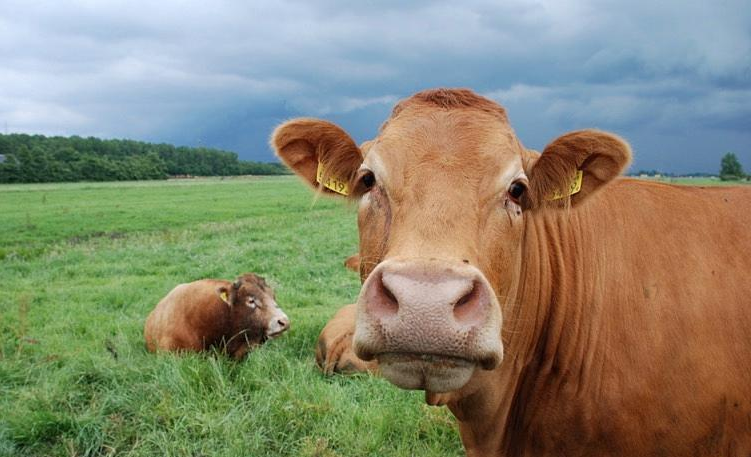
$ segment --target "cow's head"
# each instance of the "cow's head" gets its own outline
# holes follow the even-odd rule
[[[318,182],[329,182],[331,188],[347,191],[347,197],[359,201],[360,268],[363,285],[358,302],[357,324],[354,339],[356,354],[366,360],[378,359],[384,377],[400,387],[445,392],[463,387],[477,367],[488,370],[497,367],[503,358],[501,302],[514,299],[523,260],[520,250],[526,213],[549,207],[576,206],[620,173],[630,160],[629,146],[615,135],[593,130],[575,131],[554,140],[541,155],[524,148],[513,132],[502,107],[467,90],[438,90],[424,91],[398,103],[376,138],[359,147],[342,129],[324,120],[296,119],[283,124],[273,133],[272,144],[280,158],[306,182],[323,192],[335,194]],[[572,196],[566,192],[575,176],[581,176],[580,190]]]
[[[241,274],[229,287],[222,286],[217,289],[217,294],[231,309],[231,321],[233,335],[242,332],[242,337],[246,339],[251,343],[260,344],[271,338],[278,336],[288,330],[290,323],[289,319],[276,302],[274,292],[262,277],[251,273]]]

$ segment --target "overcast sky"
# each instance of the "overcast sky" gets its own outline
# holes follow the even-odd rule
[[[93,136],[208,146],[236,151],[243,159],[274,160],[266,141],[275,124],[295,116],[317,116],[337,122],[359,141],[372,137],[397,100],[422,89],[434,87],[468,87],[505,105],[513,127],[526,147],[538,149],[568,130],[595,127],[616,132],[631,142],[636,156],[632,171],[654,168],[672,172],[717,171],[722,154],[735,151],[747,171],[751,168],[751,4],[746,0],[634,0],[630,1],[512,0],[447,2],[407,1],[157,1],[0,1],[0,124],[6,132]]]

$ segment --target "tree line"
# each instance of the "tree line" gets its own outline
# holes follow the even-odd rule
[[[155,144],[130,140],[105,140],[92,137],[48,137],[41,135],[15,134],[0,135],[0,183],[137,180],[164,179],[170,176],[214,176],[287,174],[288,170],[280,163],[267,163],[239,160],[236,153],[204,147],[178,147],[168,144]]]

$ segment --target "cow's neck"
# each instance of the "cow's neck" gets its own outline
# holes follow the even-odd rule
[[[517,298],[518,305],[508,311],[511,320],[508,324],[509,346],[523,358],[524,364],[539,363],[541,368],[550,370],[572,368],[581,361],[575,351],[589,336],[581,333],[583,326],[591,328],[597,319],[594,298],[600,282],[600,264],[604,259],[604,253],[599,252],[597,237],[592,228],[594,224],[587,223],[591,216],[591,209],[585,208],[568,211],[551,211],[533,214],[526,220],[525,235],[522,250],[522,266]]]
[[[591,237],[584,222],[588,212],[578,211],[529,214],[526,218],[519,281],[512,296],[517,298],[503,304],[504,323],[503,339],[506,352],[501,366],[492,372],[478,372],[469,385],[463,390],[461,399],[449,405],[459,420],[462,438],[469,455],[505,455],[502,450],[527,434],[530,419],[536,412],[536,393],[542,388],[556,388],[550,382],[559,381],[580,367],[587,355],[582,349],[593,343],[582,339],[592,338],[591,333],[583,332],[579,325],[584,321],[581,315],[590,302],[597,266],[585,263],[593,260],[581,254],[594,247],[585,245]],[[538,382],[544,379],[547,384],[543,387]]]

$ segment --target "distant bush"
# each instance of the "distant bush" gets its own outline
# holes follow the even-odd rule
[[[11,134],[0,135],[0,155],[4,160],[0,162],[0,183],[138,180],[165,179],[170,176],[180,175],[203,176],[257,175],[288,174],[287,169],[282,164],[239,161],[236,153],[208,148],[177,147],[167,144],[156,144],[127,140],[103,140],[91,137],[46,137],[42,135]]]
[[[728,153],[722,156],[720,174],[720,179],[724,181],[739,180],[746,178],[746,176],[740,163],[734,153]]]

